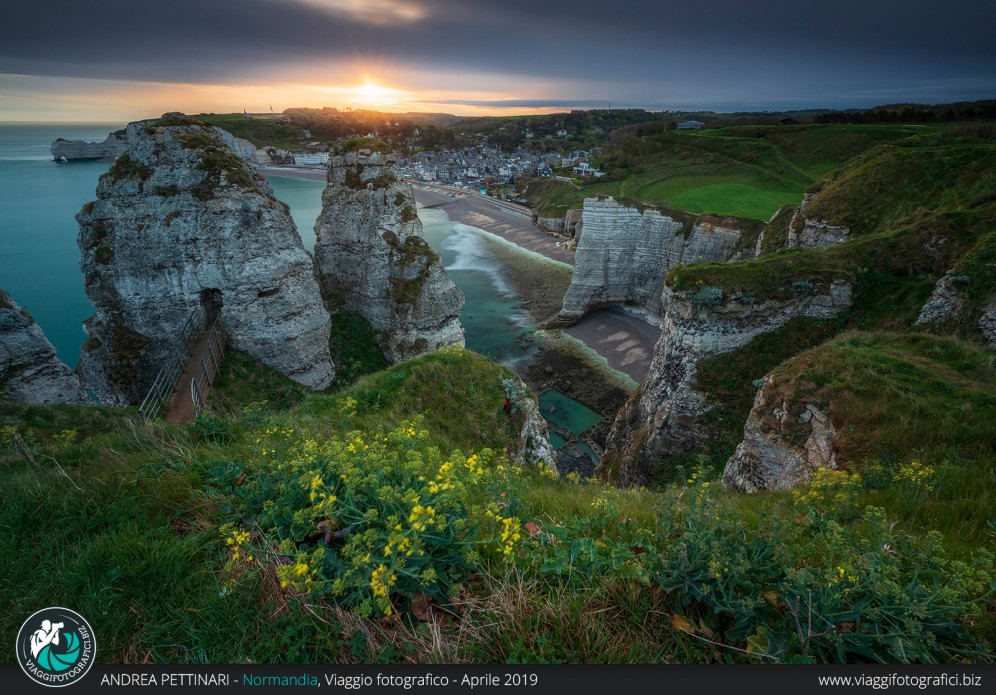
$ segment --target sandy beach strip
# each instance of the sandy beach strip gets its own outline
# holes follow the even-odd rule
[[[547,233],[535,226],[525,212],[510,212],[508,208],[483,196],[468,193],[455,198],[444,196],[444,202],[438,202],[439,193],[415,187],[416,200],[423,205],[431,205],[445,211],[450,219],[494,234],[517,246],[540,254],[554,260],[574,266],[574,250],[565,246],[563,241]]]
[[[640,316],[621,307],[607,307],[592,311],[575,324],[562,330],[567,334],[581,341],[606,359],[610,367],[627,375],[636,382],[642,382],[647,376],[656,345],[661,335],[660,327],[649,323]]]
[[[265,176],[273,176],[289,178],[312,180],[325,182],[327,179],[327,170],[323,167],[297,167],[275,166],[258,167],[256,171]]]

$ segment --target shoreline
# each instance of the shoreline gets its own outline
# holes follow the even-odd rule
[[[661,329],[622,307],[609,307],[592,311],[572,326],[561,329],[538,331],[544,345],[534,360],[517,372],[537,394],[552,388],[562,392],[602,415],[604,419],[590,431],[588,438],[602,447],[617,412],[635,386],[646,378]],[[507,280],[515,289],[534,324],[542,324],[559,314],[573,272],[574,251],[532,224],[531,219],[501,209],[486,199],[470,193],[452,199],[445,190],[416,186],[414,190],[418,206],[441,209],[452,222],[464,224],[475,229],[503,269]],[[263,175],[325,181],[325,169],[259,168]]]

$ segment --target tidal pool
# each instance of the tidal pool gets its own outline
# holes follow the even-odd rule
[[[539,397],[539,409],[544,418],[555,425],[575,435],[580,435],[594,425],[602,420],[602,416],[588,408],[581,403],[554,389],[550,389],[542,393]]]

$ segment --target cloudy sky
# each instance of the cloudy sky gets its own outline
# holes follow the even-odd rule
[[[996,97],[996,4],[991,0],[833,0],[825,3],[808,0],[497,0],[7,0],[0,11],[0,120],[130,120],[171,111],[278,111],[295,106],[373,107],[383,109],[506,114],[607,106],[721,111],[860,106],[911,101],[923,103]]]

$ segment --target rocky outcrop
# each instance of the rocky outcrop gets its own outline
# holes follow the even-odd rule
[[[50,150],[56,161],[68,161],[114,159],[123,153],[128,148],[128,128],[110,133],[104,142],[69,141],[59,137],[52,144]],[[252,164],[258,165],[269,164],[271,161],[264,150],[258,150],[250,141],[236,137],[230,133],[219,128],[213,128],[237,156]],[[144,123],[152,123],[155,121],[148,121]]]
[[[583,228],[582,220],[583,214],[583,208],[575,208],[567,211],[564,218],[564,234],[572,238],[576,238]]]
[[[743,233],[728,221],[691,217],[680,219],[655,209],[629,206],[607,197],[586,199],[580,221],[574,272],[559,318],[563,321],[576,321],[591,308],[608,304],[628,304],[646,308],[650,321],[659,322],[661,315],[660,299],[665,279],[670,268],[677,264],[695,261],[724,261],[732,258]]]
[[[710,409],[704,397],[693,388],[699,362],[706,358],[742,347],[759,334],[777,329],[795,317],[830,318],[851,306],[851,285],[837,280],[823,293],[803,294],[790,299],[773,299],[754,301],[740,295],[725,297],[716,289],[715,294],[676,292],[665,286],[662,299],[663,311],[662,335],[657,344],[647,380],[619,413],[610,432],[603,464],[611,466],[621,484],[637,484],[644,481],[652,463],[688,451],[707,438],[709,433],[702,423],[702,416]]]
[[[402,181],[393,157],[367,148],[332,158],[328,172],[328,184],[323,194],[323,210],[315,226],[316,237],[315,256],[322,288],[342,303],[345,309],[363,315],[378,334],[381,348],[389,360],[396,362],[452,344],[463,344],[463,330],[458,318],[464,303],[463,295],[446,274],[437,256],[423,239],[411,184]]]
[[[122,129],[110,133],[103,142],[88,142],[81,140],[70,141],[59,137],[51,144],[50,151],[56,161],[69,161],[113,159],[125,151],[128,144],[126,136],[126,131]]]
[[[519,434],[516,460],[523,465],[535,465],[541,461],[554,471],[558,471],[557,456],[550,443],[547,423],[540,413],[537,405],[531,397],[526,397],[521,399],[522,406],[525,414],[525,419]],[[525,391],[527,387],[520,381],[521,388]]]
[[[773,380],[771,375],[767,375],[755,399],[753,407],[744,429],[744,438],[725,466],[723,480],[725,488],[751,493],[767,490],[786,490],[808,482],[817,468],[837,468],[837,463],[832,443],[837,434],[826,412],[810,403],[801,405],[803,411],[793,413],[797,408],[783,399],[773,402]]]
[[[986,341],[988,350],[996,350],[996,299],[988,304],[986,308],[983,310],[977,327]]]
[[[798,209],[793,216],[788,229],[787,248],[808,247],[825,247],[848,241],[851,235],[851,231],[849,227],[842,225],[832,225],[828,220],[804,217],[806,209],[818,195],[818,191],[806,194]]]
[[[562,217],[543,217],[537,215],[534,219],[535,224],[543,230],[551,233],[560,235],[564,234],[565,226],[565,219]]]
[[[33,318],[0,288],[0,397],[16,402],[34,404],[85,404],[89,401],[76,374],[58,358],[55,350]]]
[[[949,270],[937,283],[931,295],[921,310],[915,323],[919,324],[937,322],[942,322],[956,318],[961,312],[964,307],[965,301],[964,292],[962,286],[967,278],[961,278]]]
[[[96,201],[86,204],[76,218],[81,226],[78,239],[86,292],[96,311],[86,324],[88,336],[79,367],[85,383],[107,404],[132,404],[140,401],[166,359],[185,359],[184,330],[192,316],[188,334],[196,335],[211,315],[217,314],[231,345],[304,385],[318,389],[329,386],[335,376],[329,350],[330,318],[322,303],[311,257],[304,249],[287,206],[275,199],[269,185],[233,152],[217,129],[201,125],[179,114],[169,114],[157,122],[132,123],[128,127],[129,149],[99,181]]]

